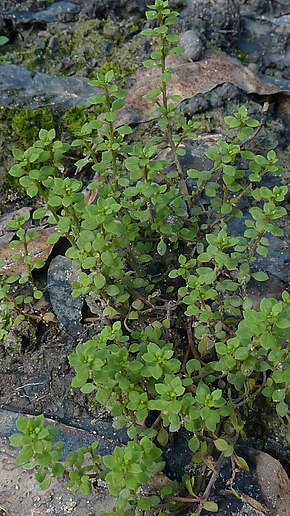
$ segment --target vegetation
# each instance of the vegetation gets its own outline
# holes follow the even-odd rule
[[[146,93],[158,118],[160,134],[145,143],[127,143],[133,132],[131,126],[115,124],[118,112],[124,106],[126,92],[115,85],[113,71],[99,74],[90,84],[105,91],[88,99],[103,112],[98,118],[85,123],[71,146],[56,139],[54,129],[40,129],[38,140],[25,151],[14,149],[15,164],[10,171],[30,198],[41,198],[44,206],[33,210],[32,220],[44,219],[58,230],[47,239],[51,245],[64,235],[71,245],[66,254],[81,272],[73,285],[73,296],[93,294],[100,300],[107,323],[101,332],[85,343],[78,344],[69,361],[75,372],[72,386],[104,407],[111,414],[115,428],[126,428],[129,442],[105,457],[98,456],[98,443],[72,452],[62,461],[61,454],[63,443],[55,441],[56,429],[44,425],[44,415],[31,419],[21,416],[17,422],[18,432],[10,437],[11,445],[21,448],[16,463],[34,471],[40,489],[48,488],[53,477],[66,479],[69,488],[88,494],[101,478],[106,481],[110,492],[117,500],[114,512],[117,516],[134,515],[136,508],[159,516],[190,506],[197,516],[204,510],[218,512],[218,505],[211,499],[211,490],[225,457],[231,457],[233,466],[247,469],[247,463],[234,451],[237,440],[244,437],[244,408],[252,406],[260,394],[275,405],[278,415],[286,420],[289,416],[285,399],[290,380],[289,355],[290,299],[286,290],[280,299],[265,298],[255,307],[246,292],[249,280],[267,281],[267,274],[255,269],[255,255],[267,256],[268,235],[282,236],[282,231],[276,223],[287,213],[280,203],[285,199],[287,187],[277,185],[272,190],[263,185],[264,176],[284,174],[273,149],[263,155],[246,150],[246,145],[260,122],[251,118],[244,106],[224,120],[233,133],[231,141],[221,140],[207,150],[206,156],[213,163],[209,170],[182,169],[186,141],[195,138],[198,125],[180,115],[177,105],[180,99],[167,93],[171,74],[165,63],[166,56],[181,53],[177,36],[169,32],[179,14],[169,9],[167,1],[155,0],[146,13],[153,26],[142,33],[159,39],[159,45],[143,66],[160,70],[160,87]],[[184,474],[182,485],[168,481],[163,488],[154,487],[156,476],[166,466],[161,452],[182,428],[190,433],[189,452],[197,474]],[[28,265],[25,275],[2,281],[0,297],[6,305],[13,302],[10,290],[12,283],[31,283],[33,268],[42,266],[30,259],[27,247],[29,213],[11,224],[17,229],[17,238],[10,245],[23,248],[17,257]],[[96,202],[89,204],[85,200],[82,181],[64,175],[63,156],[73,147],[83,156],[74,164],[80,169],[90,165],[96,175],[89,188],[96,192]],[[236,218],[245,226],[243,236],[232,235],[228,224]],[[171,150],[172,162],[159,158],[159,151],[166,144]],[[7,316],[12,304],[2,317],[2,339],[7,331]],[[250,207],[246,214],[241,210],[242,202]],[[41,295],[34,286],[34,298]]]

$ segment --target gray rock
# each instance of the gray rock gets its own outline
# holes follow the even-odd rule
[[[53,22],[57,21],[62,20],[64,15],[68,14],[75,15],[79,13],[81,9],[81,7],[73,2],[64,0],[53,3],[49,5],[44,9],[36,11],[31,10],[14,12],[13,18],[16,22],[29,23],[34,21],[47,22]]]
[[[238,42],[238,46],[244,53],[249,54],[251,61],[257,63],[259,68],[262,72],[269,67],[274,67],[278,65],[282,69],[290,66],[290,45],[287,43],[289,36],[290,15],[286,16],[277,17],[271,16],[263,16],[254,20],[245,16],[243,19],[242,29],[239,36]]]
[[[46,104],[55,105],[60,105],[66,108],[76,104],[87,105],[87,97],[100,93],[102,90],[95,88],[89,86],[86,78],[76,77],[52,76],[44,73],[34,72],[17,65],[4,64],[0,64],[0,105],[9,106],[9,105],[35,108]]]
[[[277,237],[270,234],[265,235],[269,241],[268,254],[266,257],[256,254],[256,260],[254,263],[254,267],[258,269],[266,272],[288,285],[290,281],[290,270],[289,266],[290,262],[290,248],[283,239]],[[245,221],[249,216],[240,219],[234,219],[228,223],[228,231],[233,234],[238,235],[243,235],[245,228]]]
[[[209,0],[193,0],[188,3],[188,7],[185,11],[184,16],[191,19],[192,25],[202,32],[206,39],[211,41],[212,44],[217,45],[223,48],[231,48],[234,44],[238,36],[240,28],[240,0],[216,0],[213,2],[209,2]]]
[[[47,287],[49,298],[54,312],[59,320],[67,329],[73,335],[82,332],[82,326],[80,322],[82,316],[82,310],[84,298],[82,296],[78,297],[72,297],[72,291],[71,282],[76,273],[69,258],[59,255],[51,261],[48,271]]]
[[[184,52],[182,56],[183,58],[194,61],[198,61],[201,58],[203,50],[203,45],[201,40],[197,32],[193,30],[186,31],[180,36],[179,41],[180,46],[184,48]]]

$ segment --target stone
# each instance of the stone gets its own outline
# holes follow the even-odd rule
[[[84,298],[82,296],[76,297],[72,297],[72,290],[71,281],[76,278],[76,272],[72,265],[71,260],[61,255],[57,255],[51,262],[48,270],[47,285],[48,295],[54,312],[59,320],[67,329],[72,335],[82,332],[82,326],[80,323],[82,316],[82,310]]]

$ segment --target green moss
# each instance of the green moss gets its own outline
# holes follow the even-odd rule
[[[24,109],[15,114],[12,120],[12,128],[16,135],[20,137],[26,144],[30,145],[37,139],[39,131],[42,128],[49,130],[55,128],[56,125],[54,119],[52,112],[49,108],[41,108],[37,109]]]
[[[98,107],[95,106],[90,108],[82,106],[76,105],[78,106],[72,106],[64,115],[62,121],[63,128],[68,131],[76,135],[78,134],[84,124],[90,121],[95,119],[101,111]]]
[[[101,66],[100,66],[98,70],[91,72],[90,77],[91,78],[97,77],[96,76],[97,72],[105,73],[110,70],[114,70],[115,78],[119,83],[122,87],[124,84],[124,79],[129,76],[136,72],[137,67],[133,65],[131,66],[122,65],[118,62],[113,60],[111,61],[107,61]]]
[[[236,51],[237,56],[241,63],[246,64],[250,63],[249,62],[249,55],[248,53],[244,51],[239,48],[237,48]]]
[[[138,36],[142,26],[142,21],[131,18],[117,22],[111,18],[104,20],[95,19],[91,20],[79,20],[64,30],[62,24],[55,24],[49,34],[44,34],[41,39],[41,46],[38,37],[18,39],[9,46],[9,51],[2,57],[7,61],[24,66],[29,69],[54,75],[71,75],[80,73],[84,76],[92,77],[93,71],[103,66],[107,67],[106,62],[110,62],[110,67],[115,69],[116,77],[123,79],[135,71],[135,67],[132,63],[140,63],[145,57],[143,48],[144,38]]]

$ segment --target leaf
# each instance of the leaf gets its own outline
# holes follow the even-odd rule
[[[194,454],[200,447],[200,443],[199,439],[195,436],[188,441],[189,450],[190,449]]]
[[[236,463],[239,467],[245,471],[249,471],[249,467],[246,461],[242,457],[235,454],[234,457],[234,459]]]
[[[215,446],[219,451],[224,452],[228,449],[229,445],[224,439],[220,438],[214,441]]]
[[[47,259],[52,251],[53,245],[52,243],[47,241],[50,236],[53,241],[55,237],[52,237],[52,235],[58,235],[57,241],[60,236],[56,229],[47,228],[47,229],[38,230],[38,237],[31,240],[28,244],[28,252],[31,259],[32,266],[36,262],[41,261],[46,262]],[[26,266],[23,260],[19,261],[16,261],[11,253],[11,249],[7,243],[7,245],[3,244],[0,248],[0,259],[5,259],[5,265],[0,269],[1,274],[9,276],[15,274],[20,275],[27,272]],[[21,255],[23,255],[23,251],[21,249]],[[30,229],[28,233],[29,236]]]
[[[288,405],[284,402],[281,402],[276,405],[276,410],[279,416],[282,417],[287,416],[289,413],[289,409]]]
[[[82,393],[87,394],[91,393],[92,392],[96,389],[96,386],[94,384],[90,383],[86,383],[86,384],[82,386],[80,390],[81,390]]]
[[[19,433],[15,434],[14,434],[9,437],[10,444],[14,447],[20,447],[24,445],[25,441],[25,436],[22,434],[17,434]]]
[[[290,367],[287,368],[289,369],[283,370],[275,370],[272,376],[275,382],[278,383],[290,383]]]
[[[253,272],[252,277],[257,281],[265,281],[269,279],[268,275],[264,272],[261,271],[254,273]]]
[[[163,239],[161,239],[158,244],[157,247],[157,251],[160,256],[164,256],[166,252],[167,248],[167,246]]]
[[[22,465],[26,464],[30,461],[33,456],[33,451],[31,445],[25,445],[21,450],[18,455],[16,459],[16,464],[18,465]]]
[[[169,436],[168,432],[165,430],[163,426],[162,425],[157,435],[157,439],[159,444],[163,447],[167,445]]]
[[[280,314],[277,318],[276,322],[276,326],[281,329],[286,329],[290,327],[290,315],[288,318],[286,315]]]
[[[100,273],[95,275],[94,276],[94,284],[97,290],[101,290],[106,284],[106,279],[104,275]]]
[[[210,502],[206,502],[203,504],[203,508],[208,511],[213,512],[218,512],[219,509],[217,503],[209,501]]]
[[[104,222],[103,225],[104,229],[109,233],[117,235],[124,235],[126,231],[124,226],[120,221],[114,220],[110,220],[112,221]]]

